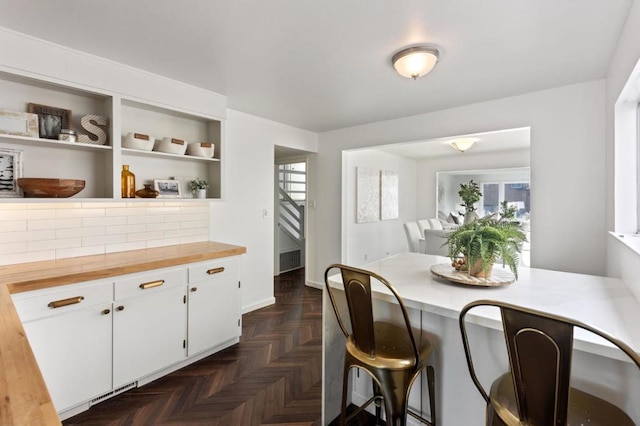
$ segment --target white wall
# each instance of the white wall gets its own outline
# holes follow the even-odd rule
[[[614,176],[618,173],[618,178],[622,178],[621,169],[616,170],[616,160],[627,165],[627,179],[634,180],[637,172],[635,149],[635,140],[624,140],[629,137],[634,138],[635,131],[628,133],[616,125],[614,114],[618,100],[624,101],[623,89],[640,58],[640,3],[636,0],[632,5],[623,31],[609,67],[606,82],[606,124],[607,208],[607,229],[611,231],[634,231],[636,214],[635,209],[636,193],[628,193],[614,186]],[[640,283],[637,278],[640,267],[640,256],[636,250],[632,250],[623,243],[624,240],[609,236],[607,243],[607,273],[612,276],[621,277],[630,287],[638,299],[640,299]],[[623,149],[625,142],[627,146]]]
[[[531,201],[536,206],[531,216],[534,226],[531,238],[537,242],[530,264],[535,267],[604,275],[606,250],[605,197],[605,110],[605,87],[603,79],[579,84],[414,116],[323,133],[319,135],[319,153],[313,160],[312,194],[317,201],[317,209],[310,219],[314,245],[310,253],[309,272],[311,279],[321,283],[323,272],[327,265],[341,259],[341,237],[340,221],[341,191],[340,177],[342,150],[375,146],[490,131],[509,128],[531,127]],[[418,208],[418,214],[427,214],[426,206]]]
[[[227,163],[224,178],[226,189],[226,197],[224,202],[212,202],[211,240],[246,246],[247,252],[243,260],[243,267],[241,272],[243,313],[273,303],[273,277],[274,227],[273,223],[274,205],[274,145],[292,147],[304,150],[315,150],[316,134],[233,110],[227,110],[225,155]],[[267,216],[263,218],[263,211],[267,211]]]
[[[416,161],[374,150],[356,150],[345,153],[343,175],[345,177],[343,202],[346,207],[344,221],[344,231],[345,235],[342,261],[351,265],[359,265],[408,250],[408,246],[403,227],[403,223],[416,220]],[[363,167],[378,170],[398,172],[399,186],[399,215],[398,219],[383,220],[367,223],[356,223],[356,167]]]

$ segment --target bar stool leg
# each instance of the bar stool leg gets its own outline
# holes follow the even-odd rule
[[[372,378],[373,390],[374,395],[376,396],[375,403],[376,426],[379,426],[381,421],[381,410],[382,402],[381,404],[382,395],[380,387],[375,380],[375,379]]]
[[[346,408],[347,399],[348,385],[350,368],[346,365],[346,359],[343,371],[342,393],[341,404],[341,408],[339,424],[340,426],[344,426],[346,423],[346,414],[347,406]]]
[[[434,367],[430,365],[426,366],[427,379],[427,383],[429,395],[430,412],[431,424],[432,426],[436,426],[436,413],[435,390],[435,374]]]

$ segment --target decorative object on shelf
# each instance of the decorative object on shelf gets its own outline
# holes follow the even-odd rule
[[[107,141],[108,137],[105,129],[109,122],[107,117],[97,115],[89,114],[83,116],[81,119],[81,125],[83,129],[89,133],[89,135],[83,134],[79,134],[78,137],[77,142],[99,145],[104,145]]]
[[[464,219],[464,225],[478,218],[475,212],[476,208],[475,205],[480,199],[482,195],[478,184],[471,179],[467,184],[461,183],[460,185],[460,189],[458,193],[462,200],[461,206],[465,208]]]
[[[467,150],[471,148],[474,144],[480,140],[479,138],[458,138],[449,142],[450,146],[452,147],[461,153],[463,153]]]
[[[145,151],[151,151],[154,146],[155,138],[151,136],[145,134],[139,133],[131,133],[130,131],[122,141],[122,147],[125,148],[140,150]]]
[[[76,132],[74,130],[66,129],[61,129],[59,134],[58,135],[58,140],[68,142],[76,142],[77,136]]]
[[[159,193],[159,191],[158,191],[153,188],[153,184],[143,184],[144,188],[140,189],[135,192],[135,195],[141,198],[154,198],[158,197]]]
[[[213,143],[205,142],[198,143],[189,143],[187,147],[186,154],[188,155],[207,158],[211,158],[214,157],[215,150],[215,146]]]
[[[135,176],[129,169],[129,165],[122,165],[121,178],[121,198],[135,198]]]
[[[36,114],[0,109],[0,134],[4,134],[37,138],[39,137],[38,122],[38,117]]]
[[[156,142],[153,150],[155,151],[172,154],[179,155],[184,155],[187,148],[187,142],[181,139],[164,137],[162,140]]]
[[[30,103],[28,105],[28,112],[37,114],[39,123],[39,137],[49,139],[57,139],[61,129],[69,129],[71,122],[71,110]]]
[[[436,276],[456,283],[474,286],[485,287],[494,287],[512,284],[515,280],[515,276],[509,271],[502,269],[496,269],[490,277],[482,278],[475,277],[470,275],[464,271],[458,271],[452,268],[450,264],[444,263],[446,264],[440,264],[432,265],[430,269],[431,273]]]
[[[154,189],[159,191],[158,198],[181,198],[182,196],[180,182],[177,180],[160,179],[156,179],[154,182]]]
[[[85,186],[85,180],[66,179],[46,178],[20,178],[18,181],[18,185],[24,190],[25,198],[68,198],[80,192]]]
[[[522,243],[526,242],[526,236],[520,223],[512,221],[504,217],[498,218],[493,214],[462,225],[446,235],[446,243],[448,247],[448,255],[452,262],[451,267],[456,268],[460,271],[466,271],[467,275],[482,276],[487,279],[491,276],[491,266],[499,259],[512,271],[516,280],[518,276],[518,264]],[[462,262],[458,260],[461,255],[466,259]]]
[[[356,223],[364,223],[378,221],[380,217],[380,174],[378,170],[366,168],[356,167],[356,203],[357,207],[356,218]]]
[[[17,181],[22,175],[22,157],[23,151],[5,148],[0,148],[0,198],[9,198],[22,197],[22,190],[18,185]]]
[[[206,191],[209,185],[206,181],[196,178],[196,179],[189,181],[189,186],[191,191],[197,198],[202,199],[206,198]]]
[[[430,45],[421,45],[412,47],[406,48],[394,54],[392,58],[392,64],[395,70],[402,76],[407,78],[411,78],[415,80],[419,77],[429,73],[435,66],[439,57],[439,53],[438,49]]]

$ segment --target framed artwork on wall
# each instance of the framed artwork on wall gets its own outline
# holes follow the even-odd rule
[[[0,198],[9,198],[22,197],[22,192],[17,183],[18,178],[22,177],[22,151],[4,148],[0,148]]]
[[[356,172],[356,223],[365,223],[378,221],[380,218],[380,174],[379,170],[357,167]]]
[[[398,189],[399,185],[398,180],[398,173],[391,171],[380,171],[381,191],[381,220],[396,219],[399,217],[399,210]]]
[[[36,114],[0,109],[0,134],[4,134],[37,138],[39,137],[38,122],[38,117]]]

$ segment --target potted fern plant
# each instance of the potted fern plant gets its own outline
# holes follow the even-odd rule
[[[509,211],[501,211],[499,215],[490,215],[462,225],[446,236],[446,243],[448,247],[448,255],[452,261],[452,266],[459,270],[466,270],[470,275],[483,278],[490,277],[493,265],[498,259],[502,260],[503,266],[508,266],[517,280],[518,272],[519,255],[522,243],[526,241],[526,236],[520,223],[512,220],[502,213],[509,215]]]

